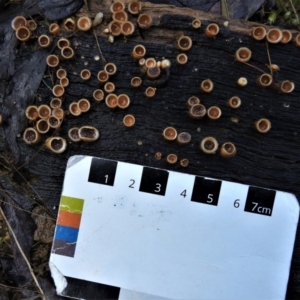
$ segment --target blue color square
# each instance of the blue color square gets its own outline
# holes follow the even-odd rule
[[[58,225],[56,226],[55,239],[68,242],[71,243],[76,243],[78,236],[79,229],[65,226]]]

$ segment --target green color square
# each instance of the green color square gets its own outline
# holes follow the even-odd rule
[[[61,198],[59,210],[64,211],[75,213],[80,213],[81,215],[83,208],[84,200],[82,199],[65,196],[61,196]]]

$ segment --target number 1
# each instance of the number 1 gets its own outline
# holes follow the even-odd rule
[[[105,181],[106,184],[108,180],[108,175],[103,176],[106,178]]]

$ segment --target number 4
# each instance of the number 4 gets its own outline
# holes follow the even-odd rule
[[[180,195],[184,197],[185,199],[186,195],[186,190],[184,190]]]

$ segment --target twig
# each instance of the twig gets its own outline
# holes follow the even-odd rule
[[[3,211],[1,207],[0,206],[0,211],[10,231],[10,232],[14,239],[18,248],[26,263],[33,279],[40,293],[40,297],[44,300],[46,300],[44,293],[40,286],[36,277],[31,267],[29,262],[24,253],[20,245],[12,228]]]
[[[300,23],[299,18],[297,12],[293,4],[292,0],[289,0],[291,6],[294,12],[295,16],[297,20],[297,25],[299,25],[299,21]]]
[[[269,50],[268,46],[268,42],[266,40],[266,46],[269,63],[270,68],[269,66],[269,68],[271,73],[272,78],[273,76],[273,71],[271,67],[272,64],[271,61]]]
[[[44,84],[52,91],[52,90],[43,79],[41,79]]]
[[[25,163],[16,169],[19,170],[21,169],[26,165],[40,152],[45,146],[45,144],[43,144],[38,151],[35,152],[28,160],[24,162]]]
[[[101,57],[101,61],[102,60],[105,65],[106,63],[106,61],[103,55],[98,41],[96,33],[94,28],[93,27],[93,32],[96,40],[97,46]]]
[[[54,86],[54,82],[53,73],[52,75],[49,68],[48,71],[49,75],[52,85],[53,86]]]
[[[56,219],[48,216],[44,216],[40,214],[34,213],[29,211],[16,206],[17,205],[14,205],[10,203],[5,202],[4,200],[0,199],[0,203],[2,202],[13,207],[18,210],[26,212],[32,215],[38,216],[42,218],[49,219],[55,221],[56,221]],[[0,191],[2,191],[8,194],[8,192],[6,190],[0,189]],[[11,196],[11,194],[8,195]]]
[[[221,7],[222,15],[229,19],[230,19],[229,9],[228,8],[227,1],[225,0],[221,0]]]
[[[246,62],[242,62],[245,64],[263,73],[266,73],[264,71],[259,68],[252,65]]]

